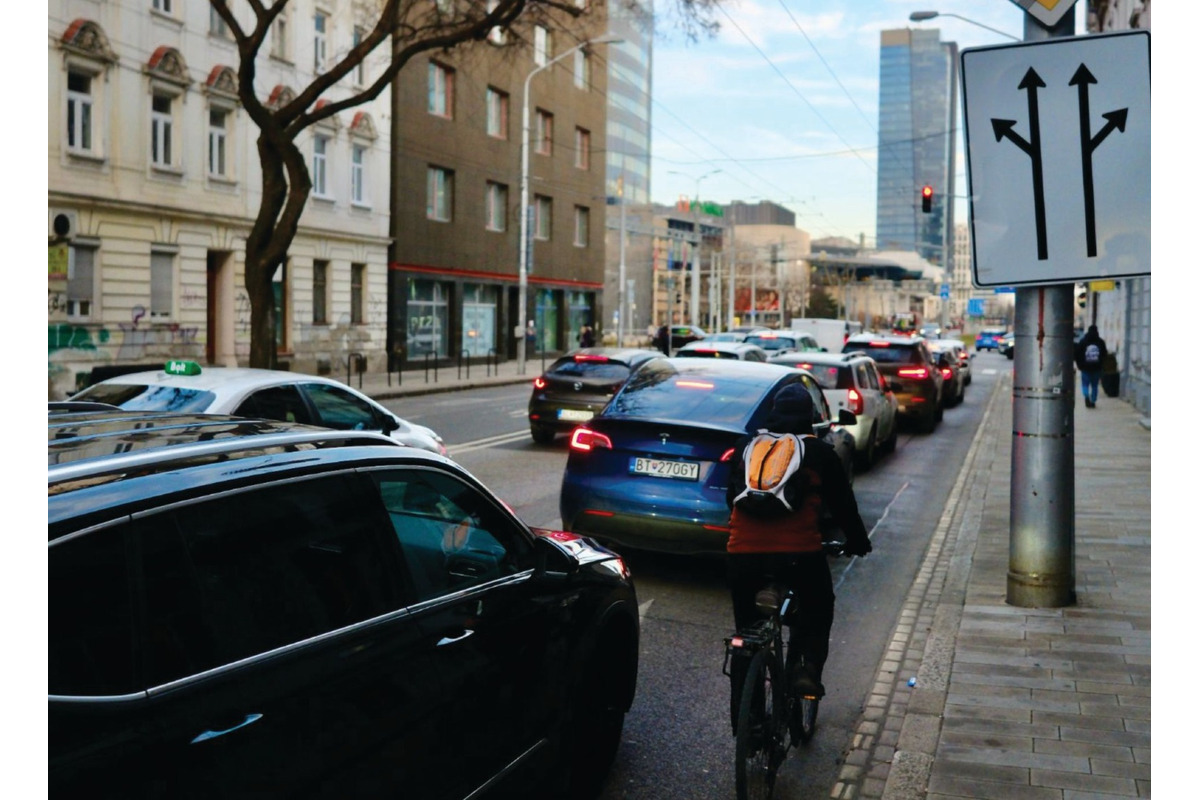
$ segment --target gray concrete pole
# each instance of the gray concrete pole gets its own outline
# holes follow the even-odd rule
[[[1010,548],[1006,598],[1008,604],[1020,607],[1061,607],[1075,604],[1074,533],[1074,417],[1075,375],[1073,360],[1073,283],[1033,288],[1017,288],[1016,297],[1013,384],[1013,435],[1010,504]],[[1073,35],[1075,25],[1073,8],[1051,31],[1027,14],[1025,20],[1025,42]]]

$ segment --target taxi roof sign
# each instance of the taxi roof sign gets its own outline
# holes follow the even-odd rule
[[[1011,0],[1044,26],[1053,27],[1063,18],[1068,10],[1072,8],[1077,0]]]
[[[164,370],[167,374],[174,375],[192,376],[201,374],[202,368],[197,362],[188,360],[170,360],[164,365]]]

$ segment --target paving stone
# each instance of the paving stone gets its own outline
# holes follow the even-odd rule
[[[1115,761],[1098,758],[1093,755],[1090,760],[1093,774],[1147,780],[1151,778],[1151,769],[1149,764],[1139,764],[1122,761]]]
[[[1074,772],[1063,772],[1033,769],[1030,775],[1032,785],[1040,787],[1049,787],[1061,789],[1074,789],[1113,794],[1123,794],[1135,797],[1138,789],[1133,779],[1118,778]]]

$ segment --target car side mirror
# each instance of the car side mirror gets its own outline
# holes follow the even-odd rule
[[[851,426],[857,424],[857,418],[855,414],[847,409],[843,408],[839,410],[838,419],[838,424],[842,426]]]
[[[389,414],[382,415],[382,424],[381,429],[384,434],[389,434],[401,427],[399,422],[396,418]]]

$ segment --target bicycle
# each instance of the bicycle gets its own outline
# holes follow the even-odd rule
[[[738,658],[746,665],[740,700],[738,704],[735,753],[735,774],[738,800],[769,800],[773,793],[775,778],[789,748],[809,743],[815,731],[820,698],[816,693],[796,696],[786,667],[786,647],[784,639],[784,620],[788,619],[794,594],[790,588],[769,580],[767,585],[756,594],[756,605],[765,618],[725,638],[726,652],[723,673],[730,677]],[[828,555],[841,555],[843,542],[826,542],[825,550]],[[798,654],[791,670],[804,670],[803,656]]]

